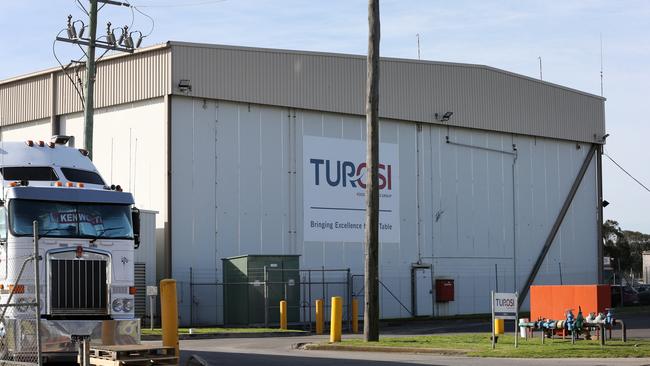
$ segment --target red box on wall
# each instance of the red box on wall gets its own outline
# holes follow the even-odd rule
[[[447,302],[454,301],[454,279],[436,279],[435,284],[436,282],[436,302]]]

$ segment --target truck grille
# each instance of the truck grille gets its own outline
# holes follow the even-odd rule
[[[50,299],[52,315],[104,315],[108,314],[107,305],[107,262],[103,260],[83,260],[53,259],[50,261],[51,267],[51,295]]]

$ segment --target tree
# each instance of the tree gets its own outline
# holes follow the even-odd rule
[[[615,270],[620,263],[620,271],[624,273],[631,273],[636,276],[640,276],[642,272],[642,252],[650,250],[650,235],[634,231],[623,230],[618,222],[614,220],[607,220],[603,225],[604,255],[611,257],[616,263]]]

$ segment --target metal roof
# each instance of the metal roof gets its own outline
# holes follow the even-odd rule
[[[366,56],[201,44],[170,41],[164,44],[142,49],[134,54],[109,57],[98,64],[96,103],[98,108],[158,97],[169,94],[359,115],[365,114]],[[605,133],[604,98],[591,94],[487,66],[388,58],[381,58],[380,113],[382,118],[438,124],[577,141],[602,143],[602,137]],[[0,82],[0,125],[8,125],[82,110],[79,98],[65,75],[58,68]],[[436,121],[434,114],[454,111],[453,117],[446,123]],[[179,80],[190,80],[191,92],[178,89]]]

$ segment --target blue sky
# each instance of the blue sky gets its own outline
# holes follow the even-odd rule
[[[417,58],[416,33],[421,34],[421,59],[483,64],[534,77],[539,77],[538,57],[542,56],[544,80],[600,95],[600,34],[603,40],[607,131],[611,134],[606,149],[609,154],[646,185],[650,185],[650,153],[647,147],[650,135],[650,1],[644,0],[427,0],[382,0],[381,5],[382,36],[381,55],[389,57]],[[367,2],[363,0],[300,1],[296,0],[230,0],[220,1],[198,0],[133,0],[134,4],[155,19],[155,26],[145,45],[172,40],[264,47],[365,54],[367,46]],[[67,15],[83,16],[73,0],[0,0],[0,80],[56,65],[52,52],[52,41],[58,31],[64,27]],[[605,210],[605,218],[617,219],[624,228],[650,233],[650,195],[604,158],[604,197],[612,203]],[[127,8],[105,7],[100,15],[100,25],[111,19],[114,25],[132,24],[131,12]],[[57,52],[64,61],[79,56],[79,51],[68,45],[57,45]],[[148,34],[152,22],[135,12],[134,27]]]

